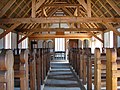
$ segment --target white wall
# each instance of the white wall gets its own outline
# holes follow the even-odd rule
[[[11,49],[11,37],[12,33],[11,32],[9,33],[5,36],[5,49]]]
[[[108,32],[104,33],[104,47],[107,48],[113,48],[113,31]]]
[[[117,47],[120,47],[120,36],[118,36],[117,39]],[[118,30],[120,33],[120,28]]]
[[[12,33],[11,38],[12,39],[11,42],[11,47],[12,49],[16,49],[17,47],[17,34],[16,33]]]
[[[0,49],[4,48],[4,38],[3,38],[1,39],[0,40]],[[3,33],[4,30],[0,28],[0,34]]]
[[[91,52],[94,53],[95,48],[100,48],[101,53],[102,51],[102,46],[103,46],[102,42],[97,39],[94,37],[92,37],[91,40]],[[102,39],[102,35],[100,34],[96,36],[100,38]]]

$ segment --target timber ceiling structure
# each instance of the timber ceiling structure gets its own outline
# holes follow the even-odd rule
[[[117,28],[120,27],[120,0],[0,0],[0,28],[2,28],[6,30],[0,35],[0,39],[4,37],[7,33],[11,32],[18,32],[21,34],[26,35],[19,42],[23,40],[27,37],[29,37],[33,39],[46,38],[64,37],[65,38],[69,37],[72,38],[89,37],[93,36],[102,42],[104,41],[95,34],[102,33],[112,30],[116,35],[120,35],[120,32],[117,31]],[[59,24],[58,28],[52,28],[50,27],[54,24]],[[62,24],[66,24],[70,27],[67,28],[61,27]],[[43,32],[47,32],[44,35]],[[51,33],[55,31],[55,34]]]

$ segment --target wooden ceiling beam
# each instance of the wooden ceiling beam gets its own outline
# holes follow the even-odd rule
[[[85,35],[81,34],[83,35],[77,34],[79,35],[74,34],[64,35],[53,35],[47,34],[48,35],[37,34],[33,35],[35,34],[29,36],[30,39],[34,39],[47,38],[90,38],[91,36]]]
[[[106,0],[115,11],[120,15],[120,8],[118,8],[116,4],[111,0]]]
[[[101,28],[38,28],[34,29],[23,29],[21,30],[20,28],[19,32],[53,32],[56,31],[54,32],[63,31],[79,31],[77,32],[82,31],[105,31]]]
[[[0,9],[0,17],[2,17],[8,10],[16,1],[17,0],[9,0],[9,1],[2,9],[1,11]]]
[[[116,35],[120,36],[120,32],[118,31],[116,31],[118,30],[111,25],[111,24],[105,22],[103,23],[109,30],[110,32],[112,30]]]
[[[101,42],[104,43],[104,40],[103,40],[93,33],[94,32],[88,31],[89,33]]]
[[[65,7],[72,8],[76,8],[76,7],[81,5],[79,4],[46,4],[48,5],[43,5],[42,8],[47,7],[53,7],[51,8],[58,7]]]
[[[0,35],[0,39],[1,39],[7,34],[12,31],[17,27],[21,24],[20,23],[16,23],[13,25],[8,29],[2,33]]]
[[[27,38],[29,36],[33,34],[33,32],[31,32],[29,33],[18,41],[17,44],[21,43],[21,42]]]
[[[21,23],[58,23],[62,22],[66,23],[64,22],[73,23],[80,23],[78,22],[83,23],[92,23],[90,22],[95,23],[100,23],[104,22],[113,23],[120,23],[120,18],[106,18],[92,17],[70,17],[68,16],[69,17],[65,16],[60,17],[62,16],[58,16],[56,17],[49,17],[45,18],[47,17],[33,18],[10,18],[0,19],[0,24],[6,24]]]

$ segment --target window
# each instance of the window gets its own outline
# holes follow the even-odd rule
[[[65,51],[65,39],[63,38],[55,38],[55,51]]]

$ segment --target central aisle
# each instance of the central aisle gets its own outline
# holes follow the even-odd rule
[[[81,90],[76,78],[75,77],[72,71],[71,71],[69,63],[65,60],[61,60],[59,61],[55,61],[51,62],[51,69],[48,75],[47,79],[45,83],[44,89],[42,90]]]

